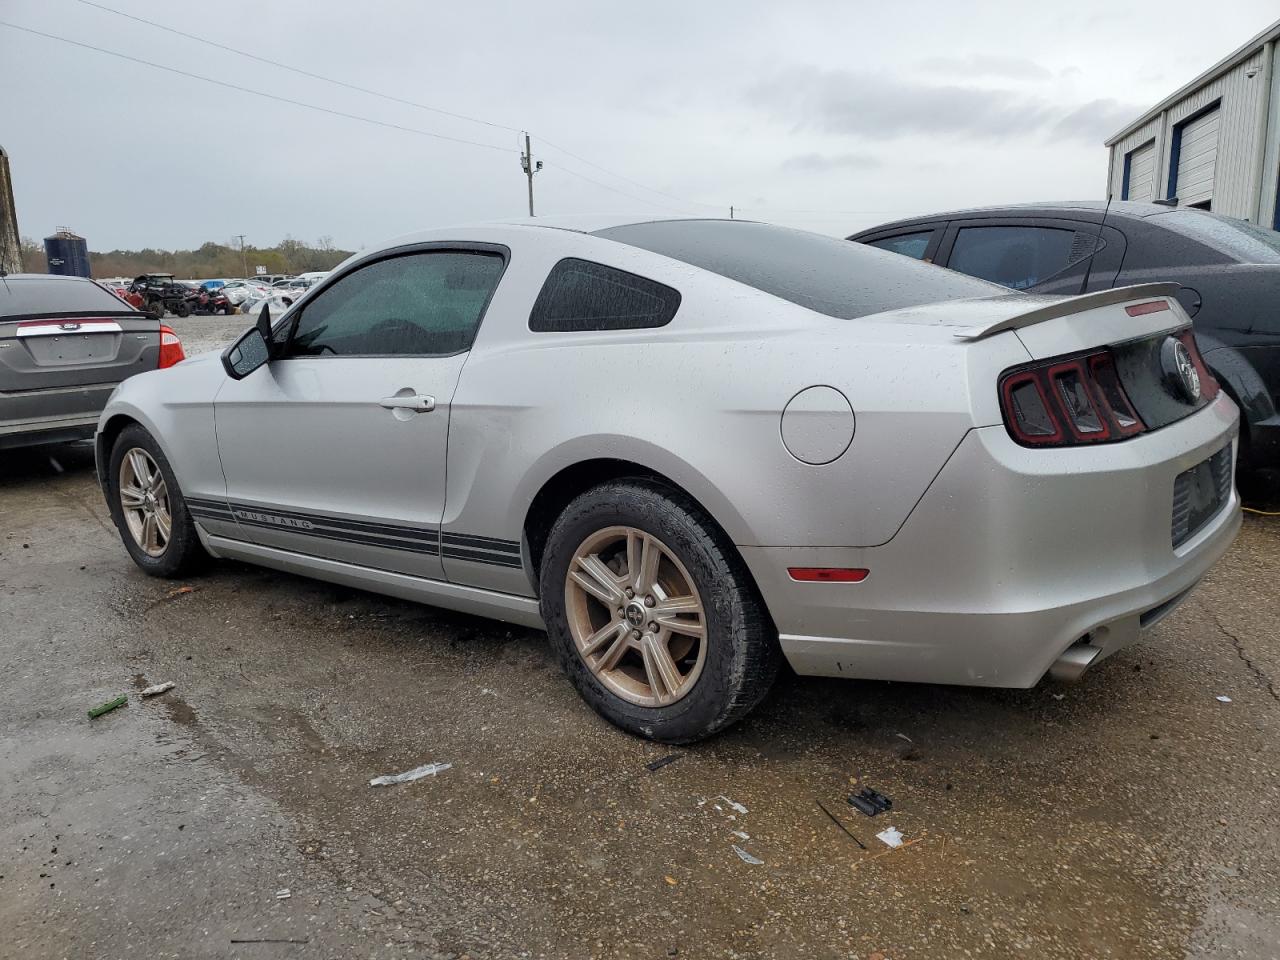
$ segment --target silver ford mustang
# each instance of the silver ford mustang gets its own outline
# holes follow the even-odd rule
[[[866,246],[757,223],[718,220],[557,222],[544,220],[430,231],[351,258],[277,319],[265,315],[229,349],[127,379],[108,402],[95,437],[100,477],[127,550],[146,573],[175,577],[206,555],[227,557],[545,629],[564,669],[590,705],[621,728],[667,742],[693,742],[739,719],[764,697],[783,659],[801,674],[1014,687],[1081,673],[1173,609],[1229,546],[1241,523],[1232,474],[1238,411],[1205,370],[1173,285],[1155,284],[1063,298],[1032,298]]]

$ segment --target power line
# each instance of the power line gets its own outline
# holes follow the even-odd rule
[[[0,26],[6,27],[186,77],[272,100],[356,121],[451,142],[505,152],[519,152],[509,148],[428,131],[367,117],[297,100],[171,67],[101,47],[0,20]],[[76,0],[84,5],[235,54],[307,77],[393,102],[457,119],[520,134],[517,128],[419,103],[322,75],[250,53],[89,0]],[[657,189],[613,171],[545,138],[539,137],[541,143],[579,162],[641,189],[667,198],[688,207],[722,208],[723,204],[691,200]],[[837,214],[847,216],[893,216],[893,211],[816,210],[776,207],[765,204],[752,208],[782,214]],[[680,211],[674,207],[647,199],[609,185],[565,166],[557,165],[560,170],[600,188],[660,209]]]
[[[81,4],[109,13],[258,62],[273,66],[306,77],[403,105],[432,112],[453,118],[519,134],[524,132],[514,127],[446,110],[340,80],[251,53],[148,19],[125,12],[91,0],[76,0]],[[698,206],[717,208],[724,205],[689,200],[652,187],[611,170],[539,135],[539,142],[601,172],[646,191],[663,196],[687,206]],[[599,186],[605,186],[585,176],[581,178]],[[614,190],[625,196],[632,195]]]
[[[277,95],[174,68],[101,47],[44,32],[4,21],[0,21],[0,27],[6,27],[30,34],[61,42],[189,78],[214,84],[226,88],[348,119],[446,141],[508,153],[512,152],[510,148],[436,133],[333,109]]]
[[[664,210],[680,212],[679,209],[635,195],[589,177],[565,166],[558,166],[553,164],[548,169],[557,169],[586,182],[626,197]]]
[[[193,34],[89,0],[76,0],[84,5],[122,17],[262,63],[266,64],[307,77],[365,94],[457,119],[507,131],[520,132],[516,128],[405,99],[322,75],[228,46],[198,35]]]
[[[593,168],[645,190],[671,199],[686,205],[701,206],[713,208],[722,208],[724,204],[715,204],[689,200],[646,185],[610,170],[540,136],[539,141],[545,146],[550,147],[572,158]]]

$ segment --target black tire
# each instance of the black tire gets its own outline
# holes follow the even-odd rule
[[[662,742],[680,744],[703,740],[739,720],[764,699],[777,675],[782,658],[776,632],[742,560],[722,532],[696,503],[681,493],[654,481],[639,478],[609,482],[580,495],[562,512],[550,532],[540,571],[541,610],[553,650],[560,664],[581,695],[601,716],[628,732]],[[566,582],[575,550],[594,534],[613,526],[633,527],[659,539],[679,558],[692,579],[704,606],[706,646],[704,663],[691,689],[675,702],[662,706],[643,706],[630,702],[609,689],[586,664],[573,639],[566,610]]]
[[[179,302],[175,304],[173,312],[178,318],[184,318],[190,315],[190,307],[184,302]]]
[[[153,300],[149,306],[148,309],[156,315],[158,319],[163,319],[166,313],[164,303],[159,300]]]
[[[163,452],[153,438],[141,425],[131,424],[123,429],[116,438],[108,456],[107,499],[111,516],[132,559],[146,573],[155,577],[176,578],[188,574],[199,568],[208,557],[202,546],[176,478]],[[121,467],[125,457],[134,447],[143,449],[159,469],[167,487],[171,526],[170,536],[161,555],[150,556],[135,539],[127,524],[120,494]]]

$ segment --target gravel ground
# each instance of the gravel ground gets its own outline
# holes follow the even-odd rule
[[[1274,629],[1280,617],[1280,519],[1249,516],[1237,544],[1190,599],[1141,645],[1111,658],[1074,686],[1008,691],[786,677],[749,720],[653,773],[644,765],[672,751],[623,735],[590,713],[555,669],[541,634],[228,562],[182,584],[150,579],[135,569],[117,540],[83,446],[7,454],[0,462],[0,703],[0,957],[525,957],[1034,958],[1275,957],[1280,943],[1280,647]],[[242,317],[177,321],[188,349],[216,346],[247,324]],[[373,790],[368,779],[431,761],[454,765],[434,778]],[[856,783],[892,796],[893,809],[871,821],[843,801]],[[129,706],[90,722],[85,709],[126,692]],[[874,834],[892,824],[911,842],[892,852]],[[172,679],[174,691],[144,702],[140,688]],[[834,826],[819,801],[840,818],[857,841]],[[764,862],[744,863],[732,843]]]

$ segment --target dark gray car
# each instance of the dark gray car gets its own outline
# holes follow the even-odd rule
[[[0,449],[90,438],[107,399],[120,382],[133,374],[172,365],[184,358],[177,336],[152,315],[140,312],[90,279],[39,275],[11,275],[0,279]]]
[[[1280,468],[1280,237],[1280,233],[1200,210],[1134,202],[1113,202],[1102,224],[1105,205],[1100,202],[1050,203],[959,211],[897,221],[857,233],[848,239],[922,259],[1019,290],[1039,294],[1076,295],[1088,291],[1156,281],[1175,281],[1184,287],[1177,296],[1191,316],[1204,361],[1242,411],[1240,462],[1243,466]]]

